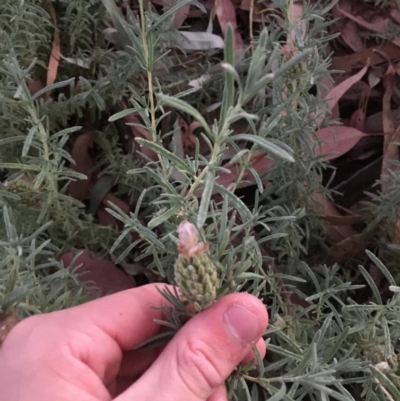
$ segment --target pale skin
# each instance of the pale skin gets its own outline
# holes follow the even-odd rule
[[[229,294],[190,320],[163,349],[144,351],[131,350],[138,344],[160,332],[160,327],[153,320],[163,318],[163,312],[151,307],[165,304],[165,300],[156,289],[156,284],[151,284],[105,297],[67,310],[35,316],[24,320],[11,330],[0,350],[0,390],[1,398],[8,401],[132,401],[136,400],[145,401],[227,401],[226,379],[241,361],[253,360],[252,346],[257,345],[261,355],[265,355],[265,346],[261,337],[269,323],[265,306],[257,298],[245,293]]]

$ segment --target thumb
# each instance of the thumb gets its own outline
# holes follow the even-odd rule
[[[176,335],[149,369],[142,375],[138,381],[115,400],[124,401],[135,399],[158,401],[174,401],[178,399],[188,401],[206,401],[225,381],[260,338],[267,327],[268,319],[266,308],[258,298],[244,292],[225,296],[213,305],[190,320]]]

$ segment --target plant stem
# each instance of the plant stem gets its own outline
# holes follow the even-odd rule
[[[146,16],[144,11],[143,0],[139,0],[140,13],[142,37],[142,41],[146,63],[147,75],[148,80],[149,100],[149,107],[151,122],[151,132],[154,142],[157,142],[157,132],[155,111],[156,111],[154,99],[153,75],[152,73],[153,67],[150,63],[150,50],[147,42],[147,38],[148,32],[146,22]],[[160,154],[157,154],[160,163],[162,168],[164,177],[167,179],[168,175],[165,165]]]

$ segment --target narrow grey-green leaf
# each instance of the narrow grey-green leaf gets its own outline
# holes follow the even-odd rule
[[[30,165],[26,165],[18,163],[0,163],[0,167],[4,168],[5,169],[19,170],[34,171],[41,171],[40,167],[38,166]]]
[[[88,214],[94,215],[97,211],[102,201],[105,196],[111,189],[115,185],[114,178],[109,175],[103,175],[98,179],[93,188],[90,194],[89,203]]]
[[[20,141],[24,141],[26,138],[26,136],[24,135],[21,135],[17,136],[6,138],[0,140],[0,146],[2,146],[11,143]]]
[[[161,145],[157,143],[143,139],[144,138],[136,138],[136,141],[142,146],[144,146],[154,151],[158,154],[166,158],[174,164],[174,166],[190,174],[192,173],[191,169],[184,161]]]
[[[52,134],[52,138],[61,137],[65,135],[68,135],[72,133],[77,132],[82,129],[82,126],[76,126],[74,127],[70,127],[62,130],[53,135]]]
[[[22,156],[24,157],[27,156],[28,153],[32,142],[35,134],[37,132],[37,128],[36,126],[32,126],[29,131],[23,146],[22,152]]]
[[[282,386],[281,387],[278,391],[277,393],[276,393],[271,397],[266,400],[267,401],[279,401],[283,399],[286,393],[286,387],[285,383],[282,382]]]
[[[177,213],[179,209],[179,206],[175,206],[162,212],[162,213],[156,215],[149,221],[148,226],[150,228],[154,228],[158,226],[166,221],[171,217]]]
[[[382,299],[379,291],[374,281],[370,275],[367,271],[363,266],[359,265],[359,269],[362,274],[369,285],[375,297],[378,304],[382,305]]]
[[[206,10],[204,6],[200,3],[194,0],[179,0],[175,5],[165,11],[164,12],[153,24],[151,27],[151,30],[156,28],[161,24],[165,22],[171,17],[175,16],[176,13],[183,7],[187,5],[192,5],[198,8],[206,14]]]
[[[32,100],[35,100],[42,96],[44,94],[51,91],[65,87],[69,85],[74,82],[75,82],[75,77],[67,80],[55,83],[51,85],[49,85],[35,93],[32,97]]]
[[[169,34],[171,45],[172,47],[176,47],[180,48],[184,50],[206,50],[222,48],[224,47],[224,43],[223,39],[219,36],[211,33],[205,32],[199,32],[181,31],[174,34]]]
[[[212,137],[212,133],[206,121],[198,111],[193,107],[183,100],[166,95],[159,93],[157,96],[161,103],[179,110],[190,115],[194,118],[199,122],[200,122],[202,126],[208,135]]]
[[[215,184],[215,188],[217,189],[219,193],[228,197],[231,202],[230,203],[234,205],[236,209],[240,214],[243,217],[244,221],[249,221],[252,217],[252,215],[250,211],[244,202],[233,193],[221,185]]]
[[[350,327],[346,326],[344,330],[342,331],[334,345],[332,347],[325,356],[321,363],[321,365],[323,364],[327,364],[331,359],[335,357],[338,350],[347,337],[348,333],[349,335]]]
[[[233,106],[234,98],[234,74],[227,67],[225,70],[225,83],[223,95],[220,121],[221,119],[220,125],[223,125],[229,108]],[[234,63],[234,31],[232,25],[228,22],[227,27],[225,34],[225,63],[229,66],[233,67]]]
[[[120,119],[125,117],[137,111],[137,109],[131,108],[130,109],[126,109],[114,114],[113,115],[109,117],[109,122],[113,122]]]
[[[379,258],[370,251],[368,250],[366,250],[366,252],[368,256],[375,264],[381,271],[389,282],[390,285],[395,286],[396,286],[396,282],[391,274],[384,264],[379,260]]]
[[[197,227],[200,228],[202,227],[208,215],[209,206],[215,182],[215,175],[214,171],[208,171],[206,175],[204,188],[198,213],[197,218]]]
[[[274,154],[290,162],[295,162],[294,158],[286,151],[279,146],[271,142],[264,138],[255,135],[245,134],[238,134],[229,137],[225,140],[231,142],[243,140],[249,141],[259,145],[259,146],[263,148],[269,152]]]

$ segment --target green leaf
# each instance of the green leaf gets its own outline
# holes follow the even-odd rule
[[[131,109],[126,109],[112,115],[108,120],[109,122],[113,122],[120,119],[125,117],[135,112],[137,112],[137,109],[133,108],[129,108]]]
[[[220,127],[224,124],[227,114],[228,110],[233,106],[234,100],[234,95],[235,91],[234,84],[235,77],[234,73],[227,68],[225,71],[225,83],[222,101],[220,121]],[[233,67],[234,63],[234,31],[232,25],[228,22],[227,27],[225,34],[225,62],[228,66]]]
[[[351,327],[347,326],[345,328],[340,334],[337,339],[335,343],[328,352],[325,356],[321,363],[323,366],[323,364],[327,364],[332,358],[336,357],[337,353],[337,352],[349,334],[350,328]]]
[[[389,377],[374,366],[371,366],[370,369],[372,369],[380,383],[384,386],[385,389],[391,393],[394,398],[394,400],[399,401],[400,399],[400,392],[397,386],[393,384],[393,383],[389,378]]]
[[[29,292],[31,288],[29,285],[24,285],[14,289],[9,293],[2,298],[1,303],[1,309],[6,310],[24,300],[29,294]]]
[[[24,157],[27,156],[28,153],[32,142],[35,134],[37,132],[37,128],[36,126],[32,126],[29,131],[23,146],[22,152],[22,156]]]
[[[28,165],[17,163],[0,163],[0,167],[5,169],[18,170],[34,171],[38,172],[41,171],[40,167],[38,166],[32,165]]]
[[[240,199],[233,193],[224,187],[217,184],[213,186],[223,195],[228,197],[231,202],[235,207],[245,221],[251,220],[252,216],[252,214],[248,208],[242,200]]]
[[[32,97],[32,100],[35,100],[42,96],[44,94],[48,92],[50,92],[56,89],[64,88],[64,87],[68,86],[74,82],[75,82],[75,77],[67,80],[55,83],[51,85],[49,85],[35,93]]]
[[[258,79],[263,72],[265,62],[266,58],[266,52],[268,36],[268,32],[267,28],[264,28],[261,33],[256,47],[252,58],[250,64],[246,80],[245,88],[246,92],[250,86],[251,87],[254,81]]]
[[[239,134],[231,136],[226,138],[226,142],[232,142],[244,140],[252,142],[258,145],[263,148],[269,152],[274,154],[289,162],[295,162],[294,158],[286,151],[277,145],[259,136],[247,134]]]
[[[396,286],[396,282],[391,274],[386,267],[379,259],[379,258],[370,251],[368,250],[364,251],[366,252],[368,256],[381,271],[384,275],[388,281],[390,285],[395,286]]]
[[[27,138],[26,137],[25,135],[21,135],[17,136],[7,138],[1,139],[0,140],[0,146],[2,146],[11,143],[16,142],[23,141]]]
[[[158,226],[166,221],[171,217],[175,215],[179,210],[180,206],[176,206],[162,211],[161,211],[156,215],[149,221],[148,226],[150,228],[154,228]]]
[[[194,118],[199,122],[200,122],[202,126],[208,135],[212,138],[212,132],[209,127],[206,121],[198,111],[193,107],[183,100],[166,95],[159,93],[157,96],[161,103],[179,110],[190,115]]]
[[[140,146],[144,146],[154,151],[161,156],[162,156],[171,161],[174,166],[183,171],[184,171],[192,176],[192,172],[190,166],[185,163],[184,161],[161,145],[157,143],[140,138],[135,139],[139,144]]]
[[[68,135],[72,133],[80,131],[83,127],[81,126],[77,126],[73,127],[70,127],[62,130],[53,135],[52,134],[52,138],[56,138],[61,137],[65,135]]]
[[[163,14],[158,17],[156,21],[152,24],[151,29],[152,30],[156,28],[160,25],[166,22],[173,17],[174,17],[177,12],[183,7],[187,5],[192,5],[198,8],[206,14],[206,10],[204,6],[200,3],[194,0],[179,0],[175,5],[168,9],[163,12]]]
[[[114,178],[109,175],[103,175],[96,181],[90,194],[89,203],[88,214],[95,215],[102,201],[105,196],[111,189],[115,184]]]
[[[358,268],[359,266],[360,271],[369,285],[375,297],[378,304],[383,305],[382,299],[379,291],[374,281],[370,275],[367,271],[363,266],[359,265]]]
[[[214,171],[208,171],[205,180],[205,184],[197,217],[197,226],[199,229],[203,226],[206,219],[207,219],[209,207],[210,202],[214,186],[215,180],[215,175]]]
[[[282,385],[278,392],[276,393],[271,397],[266,400],[267,401],[279,401],[283,399],[286,393],[287,388],[285,383],[282,382]]]
[[[132,39],[126,31],[127,22],[125,21],[118,8],[114,0],[102,0],[103,5],[109,14],[113,25],[116,30],[117,30],[118,34],[118,38],[121,43],[128,45],[132,44]]]

